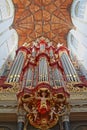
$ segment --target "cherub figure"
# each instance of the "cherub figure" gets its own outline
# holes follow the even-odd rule
[[[24,103],[23,105],[25,110],[29,113],[30,113],[30,110],[27,103]]]
[[[55,112],[55,107],[52,107],[50,113],[50,120],[54,119],[53,118],[53,115],[58,113]]]
[[[35,107],[33,107],[31,113],[33,113],[34,117],[34,121],[36,121],[37,117],[37,113],[38,113]]]
[[[37,94],[35,98],[39,100],[40,100],[40,105],[39,109],[44,108],[48,109],[47,108],[47,102],[49,99],[50,98],[45,96],[47,95],[45,91],[42,91],[41,94],[41,96],[37,96]]]

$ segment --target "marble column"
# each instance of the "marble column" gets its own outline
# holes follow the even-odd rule
[[[63,125],[63,130],[70,130],[70,126],[69,117],[69,115],[67,114],[62,117]]]
[[[18,121],[17,126],[17,130],[24,130],[25,118],[25,112],[22,111],[18,113]]]

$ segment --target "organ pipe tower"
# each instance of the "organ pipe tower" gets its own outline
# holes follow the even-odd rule
[[[18,109],[18,130],[24,130],[25,124],[25,119],[27,119],[30,124],[36,128],[40,129],[41,130],[48,130],[48,129],[53,127],[60,122],[61,117],[63,120],[64,118],[63,123],[64,130],[70,130],[69,125],[69,120],[65,120],[66,115],[69,119],[69,100],[70,95],[67,89],[67,85],[71,84],[75,85],[76,84],[80,84],[81,82],[77,72],[76,71],[74,65],[73,65],[69,55],[69,50],[61,44],[60,44],[56,47],[53,46],[51,41],[50,40],[43,37],[37,39],[32,44],[32,46],[26,45],[19,48],[16,53],[16,56],[10,69],[10,71],[6,80],[5,83],[6,84],[10,85],[11,87],[15,85],[19,87],[19,90],[17,91]]]

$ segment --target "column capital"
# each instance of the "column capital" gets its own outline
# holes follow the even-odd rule
[[[18,122],[25,122],[25,115],[18,115]]]
[[[69,123],[69,114],[66,114],[62,116],[62,120],[63,122],[68,121]]]
[[[25,117],[26,113],[24,109],[22,108],[21,107],[18,111],[17,115],[18,119],[18,122],[25,122]]]

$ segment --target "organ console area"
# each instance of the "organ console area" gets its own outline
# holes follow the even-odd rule
[[[36,39],[32,44],[32,46],[29,46],[29,44],[24,45],[19,48],[16,52],[16,55],[11,67],[8,75],[5,81],[2,85],[3,89],[9,89],[10,85],[10,89],[15,88],[17,88],[16,95],[17,93],[18,109],[18,130],[24,130],[25,126],[27,127],[26,123],[26,119],[32,126],[41,130],[47,130],[53,128],[57,124],[59,124],[59,130],[63,127],[64,130],[70,130],[69,118],[70,108],[69,97],[70,99],[70,86],[72,90],[75,87],[79,88],[79,87],[83,88],[83,84],[86,88],[86,84],[82,83],[81,79],[78,74],[70,58],[69,50],[61,44],[57,44],[59,45],[57,47],[53,46],[53,44],[49,39],[43,37]],[[62,120],[62,126],[60,124],[61,118]]]

